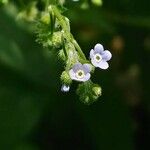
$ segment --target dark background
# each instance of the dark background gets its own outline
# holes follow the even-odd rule
[[[150,21],[149,0],[103,0],[103,7],[97,7],[91,4],[87,10],[80,9],[80,2],[76,3],[69,1],[65,4],[68,9],[65,14],[70,20],[71,26],[71,30],[74,36],[79,43],[88,58],[91,47],[92,49],[97,42],[103,44],[105,48],[110,50],[113,56],[111,61],[109,62],[110,66],[107,71],[97,69],[95,73],[92,77],[93,82],[100,84],[103,90],[102,95],[96,102],[88,106],[79,101],[78,97],[75,92],[77,84],[73,84],[69,93],[62,93],[60,90],[61,84],[59,79],[63,68],[62,64],[57,58],[57,53],[51,52],[35,42],[35,36],[29,28],[27,24],[20,24],[15,18],[12,12],[16,10],[9,6],[1,6],[0,11],[0,150],[87,150],[145,150],[150,148],[150,110],[149,95],[150,85],[149,81],[150,57]]]

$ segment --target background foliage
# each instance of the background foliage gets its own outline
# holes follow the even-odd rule
[[[1,6],[0,13],[0,93],[0,149],[5,150],[42,150],[53,149],[51,150],[64,149],[81,150],[86,149],[92,150],[145,150],[149,145],[148,141],[150,138],[150,117],[149,113],[150,109],[149,98],[149,77],[150,27],[149,0],[138,0],[123,0],[119,1],[115,0],[104,0],[102,8],[95,6],[90,3],[89,8],[84,10],[80,8],[82,2],[73,2],[68,0],[65,6],[69,9],[64,14],[70,19],[71,25],[71,31],[79,43],[83,50],[88,55],[89,51],[96,43],[100,42],[112,52],[113,56],[109,70],[105,72],[98,70],[92,79],[101,85],[103,90],[103,94],[98,101],[91,105],[87,106],[81,103],[75,93],[76,84],[72,87],[70,93],[61,93],[60,88],[59,76],[62,70],[62,65],[57,58],[55,53],[51,52],[35,42],[35,36],[32,31],[32,27],[27,23],[15,20],[15,10],[11,5]]]

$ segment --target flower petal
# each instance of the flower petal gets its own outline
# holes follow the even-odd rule
[[[75,72],[74,72],[72,68],[69,72],[70,77],[72,80],[76,80]]]
[[[80,63],[76,63],[72,68],[73,71],[76,72],[80,69],[82,68],[82,64]]]
[[[105,61],[101,61],[100,63],[99,61],[98,67],[102,69],[107,69],[109,66],[107,62]]]
[[[91,76],[90,73],[87,73],[84,78],[80,79],[77,80],[83,82],[84,82],[89,80]]]
[[[99,63],[94,60],[96,59],[91,59],[91,63],[96,67],[99,67]]]
[[[84,78],[78,78],[76,77],[74,72],[72,68],[69,72],[70,77],[72,80],[81,81],[79,82],[84,82],[90,79],[91,76],[90,73],[87,73]]]
[[[90,72],[92,68],[90,64],[83,64],[83,69],[85,73],[85,74]]]
[[[98,43],[98,44],[95,45],[94,50],[96,53],[100,53],[104,51],[104,49],[102,45]]]
[[[90,54],[90,55],[91,60],[94,56],[94,51],[95,50],[91,49]]]
[[[84,81],[88,81],[90,79],[91,75],[90,73],[87,73],[84,79]]]
[[[110,51],[106,50],[104,52],[103,50],[102,57],[104,61],[109,61],[112,57],[112,55]]]

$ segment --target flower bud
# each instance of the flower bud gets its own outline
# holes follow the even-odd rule
[[[24,19],[26,21],[31,22],[35,20],[38,14],[38,9],[36,7],[36,2],[32,2],[30,6],[26,7],[29,9],[25,9],[18,13],[20,14],[17,15],[17,19]]]
[[[87,97],[86,95],[85,101],[84,99],[84,103],[87,103],[88,104],[90,100],[88,95]]]
[[[89,8],[89,5],[87,1],[84,1],[81,6],[82,10],[83,8],[84,10]]]
[[[72,82],[72,81],[67,71],[63,71],[60,78],[61,78],[62,83],[66,85],[70,85]]]
[[[52,5],[49,5],[48,7],[48,11],[51,12],[52,12]]]
[[[41,22],[43,22],[45,24],[49,24],[50,22],[50,16],[48,12],[43,12],[41,16]]]
[[[70,86],[64,84],[63,86],[62,84],[61,91],[64,92],[69,92],[70,88]]]
[[[62,49],[60,50],[59,51],[58,56],[61,60],[65,61],[66,59],[66,55],[65,57],[64,50]]]
[[[91,0],[93,4],[98,5],[96,6],[101,6],[103,4],[102,0]]]
[[[52,38],[52,46],[56,48],[60,48],[62,45],[62,32],[58,31],[59,32],[54,32]]]
[[[101,96],[102,92],[102,91],[101,87],[97,86],[96,86],[92,88],[93,93],[94,91],[95,96]]]
[[[59,0],[59,2],[62,6],[65,2],[65,0]]]
[[[8,2],[8,0],[1,0],[0,2],[0,6],[2,4],[7,4]]]

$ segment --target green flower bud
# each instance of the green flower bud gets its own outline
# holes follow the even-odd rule
[[[59,0],[59,2],[62,6],[65,2],[65,0]]]
[[[50,14],[47,12],[43,12],[41,16],[41,22],[45,24],[49,24],[50,22]]]
[[[79,96],[81,101],[86,104],[88,105],[96,101],[99,97],[100,95],[101,97],[101,87],[99,85],[95,84],[91,81],[89,81],[91,80],[87,81],[83,83],[79,84],[79,85],[77,89],[77,93]]]
[[[7,4],[8,2],[8,0],[0,0],[0,5],[3,4]]]
[[[101,6],[103,4],[102,0],[91,0],[93,4],[98,5],[96,6]]]
[[[63,71],[60,78],[61,78],[62,83],[66,85],[70,85],[72,82],[72,80],[69,75],[67,71]]]
[[[81,8],[84,9],[88,9],[89,7],[89,5],[87,1],[86,1],[82,3]]]
[[[33,2],[27,7],[28,8],[23,10],[18,14],[17,19],[23,19],[29,22],[31,22],[35,20],[38,14],[38,11],[36,7],[36,2]]]
[[[52,38],[52,46],[56,48],[60,48],[62,45],[62,32],[58,31],[59,32],[54,32]]]
[[[93,94],[92,98],[93,100],[97,100],[98,98],[98,96],[94,96]]]
[[[84,103],[87,103],[88,104],[90,100],[88,96],[87,95],[84,101]]]
[[[49,5],[48,7],[48,11],[51,12],[52,12],[52,5]]]
[[[65,50],[61,49],[58,54],[58,56],[61,60],[65,61],[66,59],[66,55],[65,57],[64,51]]]
[[[95,96],[101,96],[102,92],[102,91],[101,87],[97,86],[96,86],[92,88],[93,93],[94,91]]]

